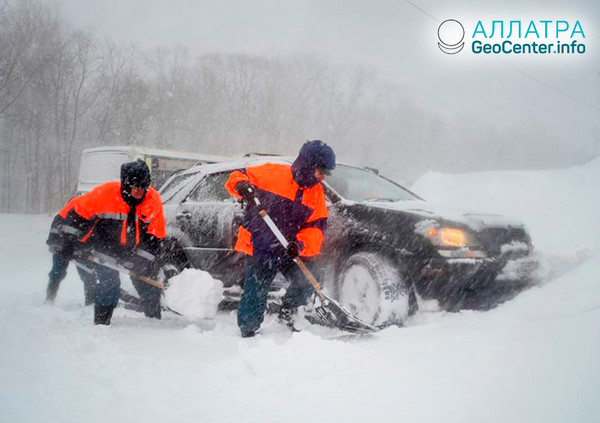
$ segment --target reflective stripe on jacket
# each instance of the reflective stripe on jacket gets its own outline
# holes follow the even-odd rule
[[[225,185],[228,192],[236,198],[241,198],[234,188],[240,181],[248,181],[257,188],[256,193],[264,207],[288,241],[296,240],[300,242],[302,249],[300,254],[305,257],[314,256],[320,253],[328,214],[325,201],[325,195],[321,183],[303,189],[293,180],[291,165],[267,163],[263,165],[249,167],[242,171],[235,171],[231,173]],[[245,213],[245,218],[239,230],[235,250],[251,255],[257,254],[264,257],[275,257],[283,255],[283,248],[258,213],[255,206],[247,206]]]
[[[52,225],[51,231],[61,232],[73,235],[77,237],[81,243],[87,242],[91,235],[93,230],[93,225],[83,225],[77,224],[76,227],[70,224],[68,217],[74,208],[79,197],[74,197],[61,209],[55,218]]]
[[[105,183],[96,187],[89,192],[81,196],[73,198],[59,213],[65,220],[68,227],[81,231],[81,235],[89,231],[93,224],[94,229],[91,235],[91,242],[102,247],[131,250],[140,243],[147,243],[154,237],[160,240],[166,236],[165,221],[162,202],[158,193],[154,188],[149,187],[143,200],[139,205],[135,207],[134,224],[128,228],[127,219],[131,208],[123,199],[121,193],[121,183],[115,181]]]

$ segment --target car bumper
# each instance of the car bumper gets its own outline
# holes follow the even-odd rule
[[[535,254],[523,255],[524,256],[498,259],[451,259],[435,258],[428,260],[426,265],[416,272],[415,276],[417,293],[424,299],[436,299],[443,308],[451,310],[468,308],[473,309],[488,309],[507,299],[512,297],[535,282],[539,263]]]

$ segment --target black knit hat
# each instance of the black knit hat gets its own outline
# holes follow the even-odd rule
[[[124,187],[130,188],[135,186],[146,189],[150,186],[151,180],[150,171],[145,162],[139,159],[137,161],[125,163],[121,166],[121,182]]]

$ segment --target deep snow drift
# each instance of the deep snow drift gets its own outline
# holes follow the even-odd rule
[[[526,171],[492,172],[452,175],[446,175],[430,172],[423,176],[413,185],[412,189],[427,200],[437,203],[451,205],[482,212],[498,213],[517,218],[525,222],[537,247],[547,254],[567,254],[587,249],[597,249],[600,245],[600,196],[598,192],[600,180],[600,157],[587,164],[566,169],[551,171]]]
[[[585,422],[600,420],[600,296],[598,243],[600,206],[596,191],[600,181],[600,160],[585,166],[556,171],[534,172],[494,172],[455,176],[427,174],[412,188],[426,199],[486,212],[498,212],[524,219],[549,266],[549,279],[490,312],[419,312],[406,328],[390,328],[369,337],[340,337],[338,332],[304,324],[302,332],[290,334],[268,315],[261,335],[253,339],[240,339],[233,312],[219,312],[215,318],[192,322],[166,312],[163,321],[148,320],[135,312],[117,308],[111,327],[93,327],[91,308],[82,307],[83,287],[72,267],[61,287],[55,307],[42,305],[51,256],[43,245],[51,218],[46,216],[0,215],[0,229],[4,240],[0,253],[0,340],[0,421],[7,422],[295,422]]]

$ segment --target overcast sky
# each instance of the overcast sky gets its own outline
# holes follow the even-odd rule
[[[367,64],[377,69],[387,78],[405,84],[420,101],[428,107],[458,118],[507,126],[529,124],[544,128],[565,139],[565,143],[590,141],[600,121],[600,47],[598,32],[600,25],[600,0],[557,1],[460,1],[422,0],[316,0],[312,1],[242,0],[59,0],[63,15],[76,26],[90,28],[97,34],[118,41],[132,41],[145,48],[161,45],[186,45],[196,54],[215,52],[242,52],[272,56],[296,53],[315,53],[337,62]],[[437,48],[437,30],[440,23],[450,17],[459,20],[468,31],[464,41],[469,41],[477,21],[481,19],[487,28],[492,20],[521,20],[525,25],[532,20],[567,20],[572,26],[578,19],[585,34],[586,53],[582,55],[557,55],[513,56],[475,55],[466,50],[456,55],[446,55]]]

